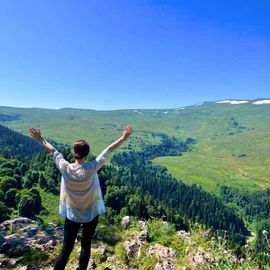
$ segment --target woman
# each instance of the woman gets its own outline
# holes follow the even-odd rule
[[[85,164],[90,149],[87,142],[83,140],[76,141],[73,146],[72,151],[75,162],[71,164],[64,159],[61,153],[56,150],[52,145],[42,138],[40,130],[33,128],[29,128],[29,134],[42,145],[45,149],[51,153],[57,167],[61,173],[60,204],[59,206],[60,216],[65,217],[64,232],[64,240],[62,249],[55,263],[55,270],[64,269],[67,263],[70,254],[73,248],[78,231],[81,225],[83,229],[82,235],[80,256],[79,261],[79,270],[86,270],[90,257],[91,239],[95,231],[98,221],[98,215],[105,213],[105,208],[97,173],[99,169],[103,166],[106,158],[126,140],[128,139],[132,132],[132,128],[130,125],[125,128],[122,136],[108,147],[95,159]]]

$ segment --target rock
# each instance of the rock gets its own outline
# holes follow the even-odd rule
[[[96,252],[101,253],[101,255],[105,255],[106,251],[106,246],[104,245],[99,245],[98,248],[95,249]]]
[[[142,246],[144,245],[147,238],[147,230],[145,229],[138,234],[138,232],[134,232],[131,236],[131,241],[125,241],[124,244],[125,247],[127,252],[127,256],[130,258],[131,257],[138,258],[140,255]]]
[[[155,254],[157,257],[158,258],[162,260],[168,259],[177,260],[179,256],[172,248],[165,247],[159,244],[155,244],[154,246],[150,246],[147,250],[146,254],[149,256],[151,256]]]
[[[63,226],[57,227],[52,227],[47,231],[41,231],[40,225],[34,225],[30,219],[26,218],[19,218],[12,220],[6,221],[1,224],[2,228],[6,228],[12,224],[12,226],[18,225],[19,228],[16,233],[10,234],[6,233],[2,235],[0,248],[0,252],[12,257],[18,256],[25,252],[30,248],[33,248],[37,250],[44,250],[48,249],[52,250],[56,244],[63,241]]]
[[[146,229],[142,231],[141,231],[138,236],[138,240],[142,242],[145,241],[146,241],[148,234],[147,230]]]
[[[183,230],[181,230],[178,232],[178,236],[182,238],[184,238],[189,237],[190,239],[190,232],[187,232]]]
[[[211,263],[215,262],[215,260],[211,254],[207,252],[207,253],[204,254],[204,258],[207,262],[211,262]]]
[[[87,270],[92,270],[96,268],[96,264],[94,260],[92,259],[90,259],[88,265]]]
[[[192,257],[192,261],[190,261],[194,264],[193,265],[197,267],[201,266],[205,263],[205,259],[204,258],[200,252],[196,252],[194,256]]]
[[[190,232],[187,232],[183,230],[180,230],[178,233],[179,238],[183,239],[183,240],[191,245],[195,244],[195,242],[192,242],[190,236]]]
[[[124,246],[126,249],[128,258],[129,257],[136,258],[140,257],[141,251],[141,249],[145,243],[148,235],[147,230],[145,229],[138,234],[138,232],[134,232],[131,236],[131,241],[126,241],[124,242]]]
[[[100,257],[101,261],[102,261],[106,260],[107,256],[106,253],[107,249],[106,251],[106,246],[102,244],[100,244],[96,247],[92,249],[97,253],[100,253],[101,255],[101,259]]]
[[[159,262],[159,263],[155,265],[154,270],[174,270],[176,269],[176,265],[175,265],[170,262],[166,260],[162,261],[164,262]]]
[[[198,247],[198,252],[203,253],[204,253],[204,248],[202,247]]]
[[[16,267],[17,264],[23,260],[23,257],[18,257],[20,258],[6,258],[0,262],[0,268],[5,268],[5,269],[9,268],[13,268]]]
[[[133,241],[125,241],[124,244],[125,249],[126,248],[127,255],[130,259],[130,257],[137,258],[139,257],[139,253],[141,246],[136,240],[131,240]]]
[[[54,248],[56,244],[52,239],[44,245],[43,244],[43,248],[46,250],[47,249],[54,249]]]
[[[8,263],[7,266],[7,267],[14,268],[17,264],[23,260],[23,257],[18,257],[20,258],[11,258]]]
[[[130,216],[126,216],[122,218],[122,227],[125,229],[127,229],[131,223],[131,219]]]
[[[24,217],[19,217],[21,218],[12,219],[14,220],[9,220],[5,221],[0,224],[0,230],[2,231],[6,231],[10,230],[11,226],[14,226],[21,227],[26,224],[31,224],[32,222],[32,220],[28,218]]]
[[[117,265],[121,265],[121,263],[113,256],[107,258],[107,262],[113,262],[117,264]]]

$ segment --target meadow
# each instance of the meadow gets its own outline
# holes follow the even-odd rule
[[[220,186],[225,185],[251,190],[264,189],[270,186],[270,104],[254,105],[255,100],[242,104],[207,102],[192,106],[163,110],[126,110],[102,111],[75,109],[70,108],[55,110],[32,108],[27,109],[7,107],[0,107],[0,123],[27,136],[28,128],[32,126],[40,128],[44,137],[52,139],[58,142],[70,145],[76,140],[85,138],[90,144],[92,153],[97,154],[122,134],[123,127],[129,124],[133,125],[134,133],[127,144],[123,145],[122,150],[140,150],[144,144],[158,144],[161,140],[160,135],[161,133],[176,137],[177,139],[184,140],[190,137],[197,141],[192,152],[185,153],[179,157],[159,157],[154,160],[154,164],[165,166],[172,175],[188,184],[200,184],[205,190],[218,193]],[[3,115],[17,116],[17,119],[3,121]]]

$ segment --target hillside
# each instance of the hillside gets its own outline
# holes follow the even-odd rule
[[[199,238],[199,245],[190,247],[191,254],[186,248],[184,255],[182,247],[188,248],[179,239],[179,232],[171,232],[164,238],[165,232],[161,230],[149,232],[151,236],[158,234],[156,242],[176,250],[177,254],[181,256],[181,260],[177,262],[177,266],[191,266],[194,256],[199,260],[203,259],[208,263],[208,259],[214,258],[211,263],[219,262],[218,266],[234,268],[241,265],[242,269],[249,269],[250,263],[245,261],[240,261],[241,257],[247,259],[249,255],[259,264],[265,265],[270,261],[269,254],[268,232],[270,231],[269,212],[270,206],[269,199],[270,189],[247,194],[244,190],[234,189],[225,186],[221,186],[221,199],[195,185],[187,185],[167,174],[166,168],[153,165],[153,159],[168,155],[172,158],[180,158],[189,153],[197,153],[200,140],[189,137],[183,140],[172,137],[160,132],[144,131],[144,135],[151,135],[156,141],[152,145],[150,139],[146,144],[142,141],[135,145],[136,150],[128,145],[128,151],[117,151],[111,159],[111,166],[104,166],[99,172],[100,182],[106,207],[105,224],[116,227],[124,216],[130,215],[135,220],[141,219],[148,220],[152,218],[167,220],[176,230],[189,230],[193,235],[194,224],[200,224],[195,228],[194,239]],[[46,227],[48,222],[53,222],[59,225],[63,223],[63,219],[59,218],[58,213],[60,175],[50,155],[45,152],[38,152],[36,143],[23,135],[2,126],[2,130],[0,138],[5,143],[0,145],[0,222],[22,216],[31,218],[40,223],[39,230],[30,225],[26,231],[22,229],[23,234],[35,232],[43,235],[42,228]],[[22,231],[12,225],[8,230],[8,235],[2,230],[0,240],[0,251],[3,261],[3,266],[7,263],[18,263],[22,261],[21,257],[12,261],[7,253],[18,249],[6,243]],[[39,252],[37,243],[34,248],[27,251],[22,247],[23,255],[30,262],[37,260],[40,264],[39,258],[54,260],[47,252]],[[154,265],[158,264],[158,260],[138,258],[139,260],[130,259],[130,268],[153,269]],[[231,249],[236,256],[234,260],[225,256],[224,261],[220,261],[221,253],[225,247],[220,241],[217,231],[221,234],[226,234],[226,250]],[[70,150],[63,145],[57,144],[67,161],[72,162]],[[254,222],[255,239],[251,237],[243,218],[250,222]],[[122,242],[120,260],[127,261]],[[118,256],[114,247],[108,247],[109,254]],[[9,115],[4,118],[14,121],[15,116]],[[207,231],[215,237],[209,242]],[[129,235],[123,234],[122,240],[129,239]],[[36,154],[31,157],[24,159],[31,152]],[[16,153],[17,147],[21,142],[20,152]],[[248,239],[248,254],[245,247]],[[149,223],[150,228],[157,225]],[[99,264],[100,255],[96,256]],[[218,261],[214,256],[220,257]],[[77,257],[75,252],[73,259]],[[203,258],[207,254],[208,258]]]
[[[245,247],[245,251],[240,258],[228,248],[226,241],[226,237],[216,239],[218,232],[212,232],[195,223],[189,231],[180,230],[176,230],[174,225],[160,219],[139,220],[129,216],[125,216],[119,224],[111,226],[105,216],[103,215],[99,217],[99,222],[96,231],[92,240],[91,255],[90,261],[87,269],[105,270],[127,270],[131,269],[150,270],[154,269],[159,270],[208,269],[242,269],[244,270],[255,269],[258,265],[251,256],[249,245]],[[5,247],[14,246],[5,252],[7,257],[0,257],[0,267],[19,270],[26,269],[39,270],[37,269],[51,270],[62,246],[63,232],[63,226],[58,226],[52,223],[45,225],[40,224],[27,218],[22,218],[18,219],[10,220],[0,224],[0,228],[5,236],[0,239],[0,241],[5,243]],[[80,250],[80,242],[76,241],[75,246],[68,263],[66,269],[71,270],[77,269]]]
[[[31,109],[0,107],[0,123],[26,135],[29,126],[35,126],[41,128],[43,135],[61,143],[72,144],[75,140],[83,138],[90,142],[92,153],[97,154],[117,137],[121,135],[121,130],[126,125],[131,123],[134,127],[134,133],[128,145],[122,146],[131,150],[140,150],[143,144],[158,144],[161,140],[159,134],[163,133],[180,139],[193,138],[198,141],[193,152],[188,152],[179,157],[159,157],[153,162],[157,164],[166,166],[172,175],[188,184],[199,184],[208,191],[212,191],[218,194],[221,185],[226,185],[246,189],[250,191],[270,187],[270,134],[270,103],[261,101],[270,99],[263,99],[244,102],[235,101],[227,102],[207,102],[193,106],[164,110],[137,110],[101,111],[73,109],[68,108],[57,110],[39,109],[35,108]]]

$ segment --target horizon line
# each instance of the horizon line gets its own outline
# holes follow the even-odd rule
[[[247,99],[231,98],[227,98],[225,99],[208,101],[204,101],[200,103],[196,103],[191,105],[185,105],[172,108],[137,108],[113,109],[97,109],[85,108],[65,107],[56,108],[36,107],[20,107],[5,105],[0,105],[0,108],[6,108],[25,109],[32,109],[51,110],[58,110],[56,111],[65,110],[79,110],[98,111],[117,111],[136,110],[172,110],[180,108],[189,107],[199,105],[206,103],[216,103],[222,101],[228,100],[233,101],[231,100],[240,101],[248,101],[248,102],[252,101],[265,100],[263,99],[270,100],[270,98],[265,98]]]

